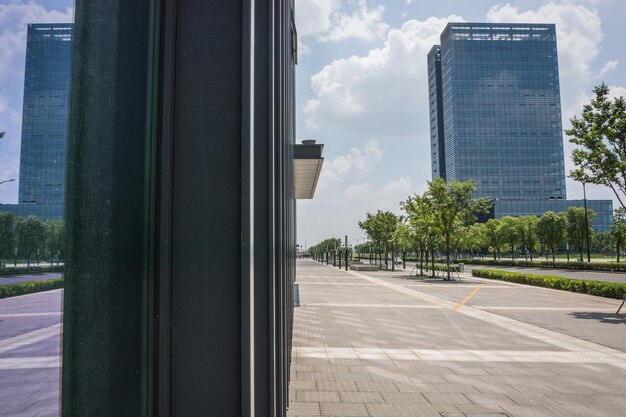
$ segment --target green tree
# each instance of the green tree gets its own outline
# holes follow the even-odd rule
[[[425,195],[431,202],[436,225],[442,236],[446,256],[447,274],[447,280],[450,280],[450,256],[452,245],[452,240],[453,234],[457,233],[460,226],[472,224],[476,221],[476,215],[482,213],[486,213],[490,203],[484,199],[472,199],[472,193],[474,190],[474,185],[473,181],[460,182],[455,180],[447,183],[440,177],[428,183],[428,189]]]
[[[15,228],[16,240],[18,249],[22,251],[27,255],[28,261],[28,266],[30,266],[31,259],[43,245],[45,237],[45,230],[43,224],[36,216],[31,215],[25,218],[19,218],[16,223]]]
[[[369,239],[377,243],[379,250],[379,254],[384,253],[385,257],[387,263],[389,253],[396,229],[399,223],[399,217],[395,214],[389,211],[384,211],[379,210],[374,214],[366,213],[366,219],[363,221],[359,221],[359,226],[367,235]],[[382,265],[382,258],[381,260],[381,267]]]
[[[504,234],[502,232],[502,226],[500,220],[494,219],[489,219],[485,224],[485,238],[487,246],[492,250],[494,259],[495,260],[500,258],[500,253],[501,249],[505,242]]]
[[[471,225],[467,228],[468,233],[467,242],[468,249],[472,251],[473,256],[482,256],[483,252],[483,248],[487,247],[486,230],[486,224],[482,223],[476,223]]]
[[[565,236],[567,224],[564,216],[559,215],[549,210],[540,217],[537,223],[537,234],[539,239],[547,249],[549,249],[552,254],[552,260],[555,261],[555,253],[557,248],[563,241]]]
[[[60,256],[64,246],[64,224],[63,220],[53,220],[49,219],[44,222],[45,236],[45,246],[46,256],[51,259],[55,256]]]
[[[587,210],[587,219],[585,219],[585,209],[580,207],[569,207],[566,212],[567,228],[567,238],[569,247],[572,247],[578,249],[581,263],[583,260],[583,251],[587,243],[587,237],[590,241],[593,234],[593,230],[591,227],[591,221],[596,215],[593,210]]]
[[[0,265],[2,265],[2,258],[9,255],[13,250],[15,246],[15,233],[14,235],[15,219],[13,213],[8,212],[0,213]]]
[[[526,254],[530,256],[530,260],[533,260],[533,251],[536,247],[538,243],[537,226],[538,220],[537,216],[531,215],[533,216],[522,216],[518,218],[518,223],[517,223],[520,242],[524,247]]]
[[[517,218],[509,216],[505,216],[500,219],[501,225],[501,232],[504,240],[509,246],[511,252],[511,256],[512,260],[515,260],[516,247],[520,239],[518,222]]]
[[[617,262],[620,262],[620,254],[626,246],[626,209],[619,208],[615,210],[613,218],[613,222],[610,227],[610,235],[612,240],[613,248],[615,249]]]
[[[623,208],[626,208],[626,100],[622,97],[609,99],[610,90],[603,82],[593,90],[595,96],[589,104],[584,105],[581,118],[575,117],[570,120],[572,127],[564,132],[571,137],[570,142],[580,146],[572,151],[572,159],[577,168],[570,172],[571,177],[581,182],[604,185],[611,188]]]
[[[434,263],[435,251],[438,245],[440,238],[439,230],[437,227],[431,202],[427,197],[416,194],[407,198],[408,199],[400,204],[406,214],[410,228],[413,230],[413,234],[418,252],[420,267],[420,275],[423,275],[424,263],[425,261],[427,270],[428,268],[429,253],[433,263],[433,275],[434,273]]]

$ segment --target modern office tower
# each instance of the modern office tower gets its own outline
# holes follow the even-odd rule
[[[554,24],[449,23],[441,34],[441,44],[434,46],[428,54],[428,63],[432,172],[433,178],[442,177],[447,181],[473,179],[476,183],[475,196],[494,200],[494,216],[534,214],[540,215],[547,210],[562,211],[568,207],[582,205],[582,201],[566,200],[565,176],[556,33]],[[588,201],[588,206],[598,214],[593,226],[598,230],[608,230],[612,208],[611,200]]]
[[[30,24],[28,28],[25,75],[21,152],[20,165],[19,204],[40,206],[40,218],[63,218],[64,191],[67,138],[68,96],[70,72],[72,24]]]
[[[64,214],[64,201],[67,137],[68,97],[73,24],[29,24],[27,36],[22,126],[18,205],[3,205],[2,211],[13,211],[18,217],[33,214],[43,219],[62,219]]]

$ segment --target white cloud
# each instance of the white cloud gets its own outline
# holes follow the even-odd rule
[[[295,9],[295,15],[297,24],[298,36],[304,37],[326,32],[331,28],[331,17],[334,12],[342,6],[338,0],[296,0]]]
[[[380,5],[372,9],[369,8],[365,0],[360,0],[358,4],[358,10],[351,14],[341,13],[336,13],[333,17],[333,22],[330,30],[325,34],[319,37],[319,40],[325,42],[330,41],[334,42],[351,38],[371,41],[383,38],[389,29],[389,25],[383,21],[384,6]]]
[[[415,192],[413,184],[411,179],[407,177],[401,177],[390,182],[384,186],[376,203],[376,206],[383,210],[389,210],[398,213],[400,212],[400,202],[406,200],[407,197]]]
[[[626,99],[626,89],[625,87],[617,86],[609,86],[610,92],[611,97],[625,97]]]
[[[342,11],[342,2],[335,0],[297,0],[296,7],[296,20],[299,38],[314,37],[321,42],[336,42],[349,39],[356,39],[366,41],[371,41],[383,38],[389,29],[389,25],[383,21],[383,15],[386,7],[380,5],[370,8],[365,0],[359,0],[350,12]],[[309,54],[310,48],[300,40],[299,47],[305,56]]]
[[[332,184],[336,184],[352,178],[360,178],[372,169],[375,164],[382,159],[382,153],[376,141],[370,139],[362,150],[357,148],[351,148],[347,154],[337,156],[331,161],[324,164],[321,173],[319,183],[320,188]]]
[[[619,60],[609,60],[604,66],[598,75],[597,78],[601,78],[609,72],[618,68],[619,62]]]
[[[372,184],[367,182],[359,184],[354,184],[349,186],[343,191],[341,195],[344,201],[352,201],[366,198],[371,196]]]
[[[306,128],[313,129],[324,127],[339,127],[349,125],[351,130],[365,134],[372,133],[380,135],[411,134],[417,131],[420,124],[428,123],[428,116],[426,94],[427,85],[426,70],[426,55],[432,46],[439,43],[439,35],[449,21],[463,21],[461,17],[452,15],[446,18],[432,17],[424,21],[410,20],[404,23],[401,28],[389,31],[384,44],[381,48],[371,49],[366,56],[354,56],[333,61],[311,78],[311,85],[314,95],[305,106],[304,110]]]

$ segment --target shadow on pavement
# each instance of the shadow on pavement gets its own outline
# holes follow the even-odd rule
[[[601,313],[594,313],[576,312],[572,312],[574,313],[569,313],[572,317],[580,319],[595,320],[603,323],[618,324],[626,325],[626,315],[621,314]]]

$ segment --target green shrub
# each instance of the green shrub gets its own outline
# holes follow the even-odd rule
[[[55,265],[51,266],[41,265],[39,266],[35,265],[30,267],[4,267],[0,268],[0,276],[10,276],[32,274],[44,273],[57,272],[64,272],[64,265]]]
[[[61,277],[56,279],[52,279],[35,281],[29,281],[0,286],[0,299],[16,296],[62,288],[64,285],[64,281]]]
[[[528,260],[503,260],[483,259],[466,259],[468,260],[459,261],[467,264],[482,265],[504,266],[527,267],[555,268],[564,269],[590,270],[605,271],[626,272],[626,263],[608,262],[578,262],[554,261],[536,260],[532,261]]]
[[[611,298],[622,299],[626,296],[626,284],[609,282],[574,279],[545,275],[528,274],[498,270],[474,269],[471,274],[477,277],[500,280],[517,283],[542,287],[550,288]]]

